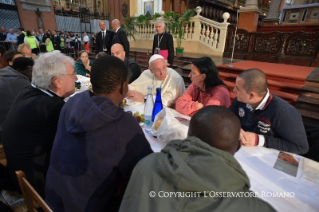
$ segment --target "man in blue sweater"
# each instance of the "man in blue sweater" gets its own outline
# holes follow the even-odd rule
[[[128,91],[128,71],[122,60],[112,56],[104,56],[95,60],[91,69],[91,80],[93,92],[86,91],[71,97],[62,109],[59,120],[58,127],[51,155],[51,159],[46,182],[46,201],[53,211],[95,211],[118,211],[126,187],[133,169],[139,160],[153,152],[141,128],[134,117],[117,106],[122,102]]]
[[[305,131],[300,114],[295,108],[282,99],[270,93],[267,87],[267,79],[265,74],[259,69],[249,69],[239,74],[236,80],[236,87],[233,89],[237,96],[232,103],[229,109],[237,115],[241,122],[241,127],[240,140],[244,146],[262,146],[288,152],[299,154],[303,154],[307,153],[309,148]]]

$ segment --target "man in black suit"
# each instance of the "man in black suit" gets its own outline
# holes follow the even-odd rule
[[[61,50],[60,46],[61,40],[59,35],[58,35],[56,30],[53,30],[52,42],[55,50]]]
[[[155,23],[155,25],[157,33],[154,37],[153,43],[152,54],[159,54],[163,56],[167,63],[167,66],[169,66],[173,65],[174,57],[174,45],[173,38],[171,34],[165,31],[165,23],[162,21],[160,20]]]
[[[60,112],[64,104],[64,98],[74,93],[74,84],[77,79],[76,73],[73,68],[74,64],[73,59],[59,52],[49,52],[40,56],[36,61],[33,67],[32,84],[21,92],[14,101],[3,125],[2,132],[2,140],[7,160],[7,166],[13,183],[16,189],[20,190],[15,171],[20,170],[24,171],[29,182],[42,197],[44,197],[44,189],[46,174],[49,164],[51,151],[57,128]]]
[[[17,33],[18,34],[19,34],[17,38],[17,44],[18,46],[23,43],[24,43],[25,34],[24,29],[25,28],[20,28],[22,27],[18,28]]]
[[[126,34],[124,30],[120,28],[120,21],[118,19],[114,19],[112,22],[112,27],[115,31],[115,34],[113,38],[112,45],[116,43],[118,43],[120,44],[124,47],[125,55],[128,59],[129,55],[129,43]]]
[[[106,25],[104,21],[100,21],[99,24],[99,26],[101,30],[97,35],[96,38],[96,54],[98,54],[100,52],[105,52],[110,55],[111,53],[112,40],[114,35],[114,32],[110,31],[111,30],[106,30]]]

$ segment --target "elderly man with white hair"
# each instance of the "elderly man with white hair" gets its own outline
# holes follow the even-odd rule
[[[74,84],[77,79],[76,73],[73,68],[74,64],[73,59],[59,52],[50,52],[41,55],[36,61],[33,67],[32,80],[31,86],[27,88],[19,94],[12,105],[10,110],[3,125],[2,136],[3,145],[6,155],[9,172],[12,180],[16,189],[20,190],[17,179],[15,175],[15,171],[20,170],[24,171],[29,182],[42,197],[44,197],[44,192],[45,178],[49,163],[51,151],[57,128],[60,112],[64,104],[64,98],[76,92]]]
[[[165,25],[164,21],[160,20],[158,20],[157,22],[156,20],[155,26],[157,34],[154,37],[153,43],[152,54],[159,54],[163,56],[166,61],[168,66],[172,65],[174,60],[174,45],[173,38],[171,34],[165,31]]]
[[[125,53],[125,57],[129,58],[129,44],[126,33],[125,32],[120,26],[120,21],[118,19],[114,19],[112,22],[112,28],[114,29],[115,33],[112,41],[112,45],[116,43],[118,43],[122,45],[124,49]]]
[[[172,69],[167,67],[165,60],[162,55],[155,54],[150,58],[149,63],[149,69],[144,71],[140,76],[140,77],[133,82],[129,86],[130,90],[128,93],[127,98],[142,102],[146,99],[148,90],[147,88],[149,84],[153,86],[153,95],[156,95],[156,88],[161,86],[161,93],[163,106],[173,106],[177,99],[184,93],[185,89],[184,81],[180,75],[176,71]]]

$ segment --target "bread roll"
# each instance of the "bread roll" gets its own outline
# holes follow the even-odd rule
[[[157,130],[160,126],[163,120],[164,119],[159,119],[155,124],[155,130]]]

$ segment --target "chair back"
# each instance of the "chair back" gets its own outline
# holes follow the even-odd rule
[[[46,212],[52,212],[51,208],[48,206],[42,198],[30,184],[27,180],[24,172],[20,170],[15,172],[21,189],[23,195],[27,206],[28,212],[38,212],[38,208],[40,207]]]

